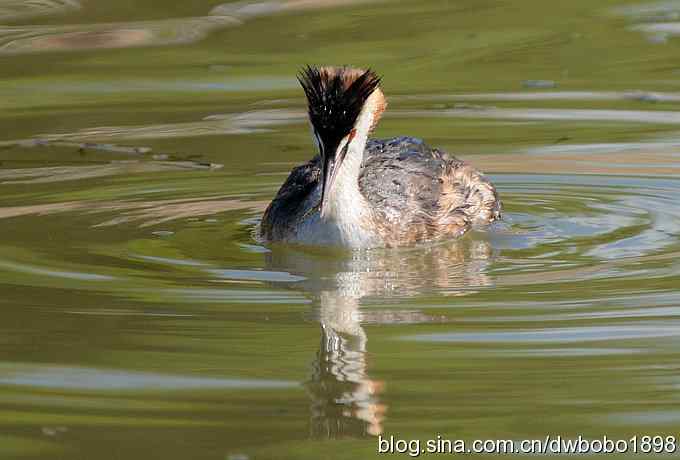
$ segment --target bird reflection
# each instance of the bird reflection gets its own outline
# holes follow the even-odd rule
[[[489,242],[473,235],[464,239],[437,246],[416,248],[409,250],[381,250],[334,254],[290,247],[275,247],[268,255],[268,268],[302,275],[306,279],[293,286],[310,294],[314,300],[313,318],[320,323],[321,340],[306,387],[311,400],[310,435],[315,438],[340,438],[382,434],[384,421],[388,414],[388,405],[380,399],[387,383],[369,376],[368,338],[364,327],[365,323],[386,324],[398,324],[430,322],[439,320],[414,309],[370,309],[371,299],[393,298],[395,302],[419,294],[436,291],[441,295],[463,295],[492,284],[492,278],[484,271],[495,255]]]
[[[348,311],[344,306],[337,310],[323,308],[321,322],[321,342],[316,358],[312,364],[312,374],[306,386],[311,398],[311,433],[312,437],[335,438],[350,434],[361,434],[365,432],[374,435],[382,433],[382,423],[386,406],[380,403],[378,397],[384,386],[383,381],[372,380],[367,374],[366,335],[356,316],[357,311]]]

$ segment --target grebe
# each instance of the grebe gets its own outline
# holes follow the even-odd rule
[[[352,248],[397,247],[461,236],[473,226],[486,225],[500,218],[501,204],[494,186],[476,169],[441,150],[431,148],[420,139],[409,137],[399,137],[383,140],[369,140],[368,136],[376,126],[386,107],[386,100],[379,86],[381,80],[373,71],[344,67],[308,67],[297,77],[307,97],[309,118],[319,153],[311,161],[294,168],[265,212],[260,227],[260,236],[269,242],[279,241],[318,245],[331,245]]]

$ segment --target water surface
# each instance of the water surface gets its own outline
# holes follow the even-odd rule
[[[674,434],[680,417],[680,105],[678,3],[491,1],[370,2],[348,1],[198,2],[47,0],[38,2],[0,1],[0,307],[0,458],[58,459],[222,459],[374,458],[377,434],[405,438],[542,439],[547,435],[624,438],[637,434]],[[253,236],[262,212],[292,166],[312,156],[312,146],[294,73],[306,62],[370,66],[383,75],[390,106],[375,136],[416,135],[477,165],[494,180],[504,202],[505,221],[447,244],[391,251],[348,252],[261,245]]]

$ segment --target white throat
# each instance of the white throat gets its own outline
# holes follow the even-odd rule
[[[355,139],[350,146],[332,187],[328,192],[324,205],[325,209],[324,215],[324,220],[343,220],[354,215],[365,207],[367,207],[367,203],[360,191],[358,181],[361,170],[363,158],[363,151],[365,147],[365,143]]]
[[[360,115],[355,125],[356,133],[350,143],[344,160],[340,166],[336,179],[325,200],[323,221],[329,225],[337,227],[338,237],[344,245],[355,247],[367,246],[374,237],[374,233],[369,231],[371,224],[371,210],[368,202],[360,191],[358,181],[361,171],[366,143],[373,121],[373,109],[372,104],[368,103]]]

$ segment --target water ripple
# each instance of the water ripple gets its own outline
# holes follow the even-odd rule
[[[225,17],[198,17],[190,18],[103,24],[44,26],[0,26],[0,54],[20,54],[32,52],[62,51],[92,49],[123,48],[142,46],[179,44],[188,43],[202,39],[211,31],[227,26],[241,24],[237,19]]]
[[[289,388],[298,386],[297,382],[257,379],[201,377],[174,375],[167,375],[145,372],[97,369],[92,368],[14,363],[2,363],[0,367],[0,385],[26,386],[55,389],[78,390],[114,391],[137,390],[152,390],[156,391],[210,389],[274,389]]]
[[[572,343],[625,340],[631,340],[680,336],[680,324],[665,323],[650,323],[631,325],[567,327],[547,329],[503,331],[454,332],[412,335],[401,337],[402,340],[426,342],[477,343],[492,343],[497,342],[520,343]]]
[[[331,2],[282,0],[282,1],[255,2],[251,1],[223,4],[213,8],[209,15],[205,16],[166,19],[151,21],[135,21],[115,23],[82,24],[49,26],[34,25],[26,26],[0,26],[0,54],[18,54],[38,52],[70,51],[92,49],[127,48],[143,46],[175,45],[195,42],[204,38],[211,32],[225,27],[241,25],[245,20],[259,16],[324,7],[339,6],[360,2],[356,0],[336,0]],[[69,0],[44,0],[40,2],[29,2],[27,7],[24,2],[5,0],[0,6],[0,19],[39,14],[47,14],[78,8],[79,3]]]
[[[15,19],[36,16],[57,14],[77,10],[81,8],[81,3],[77,0],[33,0],[29,1],[25,0],[0,0],[0,20]]]

